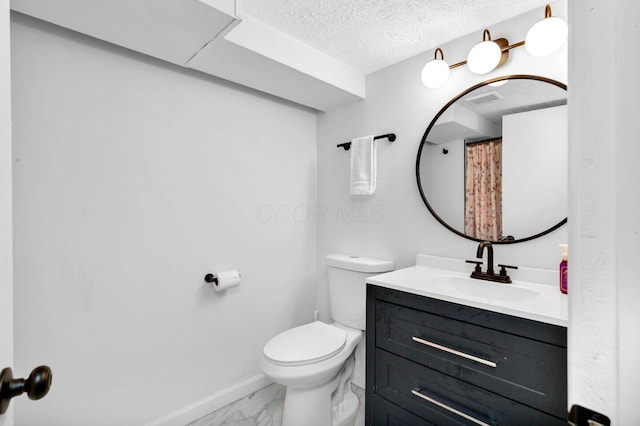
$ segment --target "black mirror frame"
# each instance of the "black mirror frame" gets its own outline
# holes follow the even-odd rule
[[[485,241],[468,235],[454,228],[444,221],[435,211],[429,203],[422,189],[420,174],[420,164],[423,148],[425,145],[427,136],[436,122],[445,111],[455,102],[477,88],[499,81],[506,80],[525,79],[543,81],[561,88],[567,91],[567,85],[552,79],[535,75],[519,74],[511,75],[498,77],[484,81],[470,87],[453,98],[446,104],[439,111],[432,120],[426,130],[423,136],[418,150],[416,164],[416,178],[419,192],[423,202],[429,211],[435,218],[439,222],[446,228],[452,232],[464,238],[478,242]],[[537,234],[523,238],[503,241],[491,241],[492,244],[510,244],[528,241],[545,235],[559,228],[567,222],[566,216],[565,218],[553,226]]]

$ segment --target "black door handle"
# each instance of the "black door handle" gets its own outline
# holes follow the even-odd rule
[[[12,398],[26,392],[28,397],[33,400],[37,400],[43,398],[48,392],[51,386],[52,380],[52,374],[51,369],[47,366],[39,366],[32,370],[31,374],[25,379],[14,379],[11,368],[5,368],[0,373],[0,414],[6,413]]]

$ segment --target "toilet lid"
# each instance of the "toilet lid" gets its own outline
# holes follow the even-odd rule
[[[267,358],[276,363],[292,365],[300,365],[318,362],[331,357],[340,351],[345,346],[346,338],[346,332],[338,328],[319,321],[311,323],[291,329],[279,334],[270,340],[264,347],[264,354]]]

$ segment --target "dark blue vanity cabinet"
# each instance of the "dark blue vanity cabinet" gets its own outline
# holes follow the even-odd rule
[[[367,285],[366,376],[366,425],[530,425],[566,425],[567,407],[567,328],[371,285]]]

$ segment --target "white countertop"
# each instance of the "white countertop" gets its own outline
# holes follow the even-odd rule
[[[480,280],[479,288],[486,285],[512,287],[512,289],[504,288],[505,292],[518,292],[517,288],[522,288],[528,297],[504,299],[489,297],[481,291],[465,292],[458,290],[453,286],[432,285],[427,281],[435,277],[469,277],[474,265],[468,264],[463,260],[418,255],[416,266],[406,268],[370,277],[365,282],[388,288],[496,312],[555,325],[568,327],[568,296],[560,292],[558,285],[558,271],[543,270],[531,268],[522,268],[507,271],[514,281],[510,284],[496,283]]]

